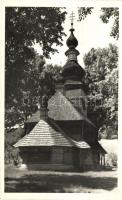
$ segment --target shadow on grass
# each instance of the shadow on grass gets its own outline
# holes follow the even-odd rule
[[[50,192],[54,193],[59,192],[61,193],[66,192],[72,192],[72,188],[76,188],[81,187],[79,188],[96,189],[104,189],[110,191],[115,187],[117,186],[117,178],[107,177],[94,177],[78,175],[73,175],[69,176],[65,175],[53,175],[48,174],[41,175],[43,174],[39,175],[27,175],[23,176],[20,178],[5,178],[5,192],[38,192],[42,193],[43,192],[47,193]]]

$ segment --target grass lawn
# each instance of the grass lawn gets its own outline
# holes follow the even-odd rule
[[[34,192],[47,193],[49,192],[54,193],[59,192],[57,193],[68,192],[66,193],[74,192],[78,193],[87,192],[89,193],[94,192],[94,193],[105,192],[116,191],[117,187],[117,171],[99,171],[77,172],[62,172],[42,171],[35,171],[21,170],[14,167],[8,166],[6,166],[5,173],[5,192]]]

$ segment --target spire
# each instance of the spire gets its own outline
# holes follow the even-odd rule
[[[67,46],[68,46],[68,50],[65,52],[65,56],[66,55],[68,59],[67,58],[67,62],[64,66],[63,70],[62,75],[65,80],[67,79],[74,80],[81,80],[85,73],[84,69],[78,64],[77,59],[78,54],[79,56],[79,52],[76,48],[78,45],[78,41],[74,35],[74,33],[73,33],[75,29],[73,27],[74,13],[72,12],[70,16],[71,24],[70,35],[66,42]]]

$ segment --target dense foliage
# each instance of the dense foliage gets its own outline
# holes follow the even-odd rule
[[[86,70],[86,83],[89,87],[89,89],[90,109],[92,109],[92,111],[97,113],[96,118],[97,116],[97,125],[99,130],[103,137],[110,138],[115,136],[113,135],[117,135],[118,123],[118,50],[116,46],[111,44],[110,44],[108,48],[100,48],[96,49],[92,48],[84,57],[84,62]]]
[[[63,67],[55,65],[56,66],[54,66],[50,64],[45,64],[45,60],[42,56],[36,55],[34,66],[36,66],[33,70],[33,68],[28,71],[28,73],[25,73],[23,78],[22,79],[22,84],[18,91],[19,93],[19,98],[17,99],[16,100],[14,95],[12,102],[8,104],[6,104],[5,122],[5,126],[6,128],[10,128],[16,124],[16,123],[21,124],[28,118],[28,116],[37,111],[39,103],[41,103],[40,101],[42,100],[42,96],[46,94],[49,97],[54,93],[55,89],[55,82],[60,78],[60,74]]]
[[[13,147],[13,146],[18,140],[24,136],[24,129],[22,128],[17,128],[19,129],[14,129],[12,130],[11,128],[11,131],[5,131],[5,163],[7,164],[15,162],[14,163],[14,164],[16,163],[19,155],[19,151],[18,149]]]
[[[43,66],[45,63],[44,59],[38,56],[32,47],[34,43],[39,43],[42,48],[44,57],[49,57],[50,53],[54,53],[58,50],[54,46],[58,45],[62,45],[62,37],[66,35],[63,31],[62,23],[64,22],[66,13],[63,8],[47,7],[13,7],[7,7],[5,11],[6,13],[6,21],[5,26],[6,30],[5,35],[5,91],[6,121],[5,125],[9,127],[17,123],[19,123],[27,117],[31,111],[35,111],[38,99],[39,79],[41,85],[45,82],[40,80],[45,78],[42,77]],[[40,79],[38,76],[38,66],[40,66]],[[27,97],[29,97],[29,102],[26,102]],[[48,78],[49,80],[49,74],[47,73]]]
[[[87,16],[87,15],[92,13],[93,7],[79,7],[78,9],[79,21],[84,20]]]
[[[104,23],[108,23],[110,19],[110,18],[114,18],[114,21],[110,35],[115,38],[118,39],[119,37],[119,8],[101,8],[102,14],[101,13],[100,17]]]

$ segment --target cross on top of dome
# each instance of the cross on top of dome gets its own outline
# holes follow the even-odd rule
[[[73,33],[75,29],[73,28],[73,24],[74,16],[75,18],[73,11],[70,16],[71,23],[71,27],[70,32],[71,32],[70,36],[67,40],[67,42],[66,42],[68,47],[71,49],[77,47],[78,43],[77,39],[76,38]]]
[[[73,10],[72,12],[69,18],[70,18],[71,22],[71,29],[73,29],[73,21],[75,17],[74,12],[73,14]]]

